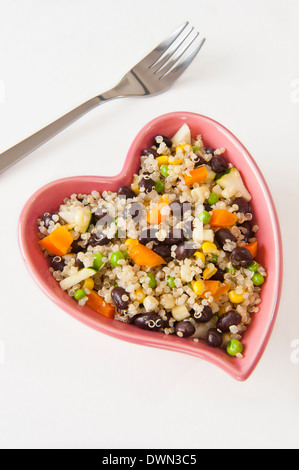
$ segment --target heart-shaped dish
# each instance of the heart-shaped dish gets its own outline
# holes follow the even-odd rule
[[[45,294],[62,309],[86,325],[116,338],[139,344],[186,353],[206,360],[220,367],[237,380],[246,380],[256,366],[265,348],[274,325],[279,303],[282,281],[282,251],[280,231],[274,204],[265,180],[250,154],[235,136],[219,123],[205,116],[188,112],[173,112],[156,118],[143,127],[134,140],[128,152],[122,171],[115,177],[95,176],[81,176],[64,178],[49,183],[33,194],[24,207],[19,219],[19,242],[22,255],[29,272]],[[225,147],[228,161],[238,168],[251,195],[256,224],[261,227],[258,233],[259,245],[258,259],[267,270],[267,279],[262,289],[260,312],[253,315],[253,320],[243,337],[244,357],[240,359],[228,356],[225,350],[211,348],[203,342],[194,342],[189,338],[181,338],[177,336],[143,330],[128,324],[102,317],[86,306],[81,307],[62,289],[49,272],[48,263],[38,244],[37,218],[46,212],[56,211],[64,199],[74,193],[89,193],[93,190],[101,191],[106,190],[116,191],[120,185],[130,185],[133,174],[139,171],[139,160],[142,150],[151,145],[153,137],[158,134],[173,135],[185,122],[189,125],[192,135],[202,134],[206,146],[215,148]]]

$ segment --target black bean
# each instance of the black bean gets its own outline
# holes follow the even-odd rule
[[[251,237],[252,238],[254,235],[254,233],[252,231],[252,227],[250,221],[246,221],[239,225],[238,226],[239,228],[244,237],[244,241],[247,243]]]
[[[44,226],[47,228],[49,228],[50,223],[52,220],[52,214],[48,212],[47,212],[43,215],[42,219],[44,223]]]
[[[168,328],[172,326],[175,322],[174,318],[172,316],[171,312],[165,312],[167,313],[163,314],[163,318],[162,320],[163,324],[162,328]]]
[[[196,322],[203,323],[207,322],[211,319],[213,314],[210,306],[204,306],[203,310],[199,313],[195,313],[195,311],[192,315],[193,317]]]
[[[210,204],[206,203],[202,204],[204,205],[204,210],[206,210],[208,212],[212,211],[212,208]]]
[[[221,347],[222,343],[222,334],[215,328],[210,328],[208,331],[207,340],[207,344],[212,347],[214,348],[218,348]]]
[[[184,234],[186,239],[191,239],[193,234],[193,219],[189,219],[184,222]]]
[[[126,292],[124,288],[117,286],[116,288],[115,286],[111,292],[111,295],[112,299],[118,309],[126,310],[128,307],[130,302],[130,298],[128,293]],[[127,300],[123,299],[124,296],[128,297],[127,298]]]
[[[187,219],[190,215],[191,208],[191,204],[187,202],[181,203],[180,201],[176,200],[170,204],[170,208],[172,212],[173,216],[176,220],[176,222],[183,221],[184,221],[184,226],[183,231],[185,238],[192,238],[193,228],[193,223],[192,219]],[[174,230],[178,230],[180,229],[176,229]]]
[[[142,217],[144,210],[144,208],[142,204],[136,202],[132,202],[132,203],[127,205],[123,215],[124,218],[127,218],[128,215],[130,215],[135,223],[137,223]]]
[[[173,214],[173,215],[176,219],[183,220],[184,216],[187,212],[191,210],[191,204],[187,202],[182,203],[178,200],[175,200],[170,204],[170,208]]]
[[[142,329],[154,331],[159,331],[163,326],[164,328],[164,323],[160,316],[156,313],[154,312],[150,312],[145,314],[141,314],[135,317],[133,322],[135,326],[136,326]]]
[[[221,249],[225,249],[223,248],[227,240],[231,241],[236,242],[237,239],[236,238],[228,228],[220,228],[215,234],[215,239]],[[223,250],[226,251],[228,250]]]
[[[171,246],[169,245],[164,244],[161,244],[153,246],[153,251],[159,255],[163,258],[167,258],[171,257]]]
[[[158,231],[157,229],[153,228],[147,228],[143,230],[142,231],[138,238],[139,242],[145,245],[150,242],[153,241],[158,242],[156,235]]]
[[[90,236],[88,243],[91,246],[101,246],[109,244],[112,240],[108,239],[106,235],[105,236],[102,232],[98,232]]]
[[[197,155],[195,159],[194,160],[195,165],[193,166],[196,168],[207,163],[203,157]]]
[[[135,198],[136,196],[136,195],[132,189],[129,187],[124,185],[119,187],[117,192],[118,196],[123,197],[127,199],[131,198]]]
[[[76,256],[74,266],[79,268],[80,269],[84,268],[84,263],[77,257],[79,256]]]
[[[214,155],[211,160],[210,162],[211,168],[215,173],[222,173],[226,171],[228,167],[228,164],[223,156],[219,155]]]
[[[156,135],[154,139],[154,145],[160,145],[161,141],[163,141],[166,145],[166,146],[170,148],[172,147],[172,143],[171,139],[165,136],[161,135]]]
[[[50,262],[50,266],[56,271],[62,271],[65,265],[65,263],[63,259],[60,256],[56,256],[52,258]]]
[[[108,212],[106,208],[104,207],[98,207],[94,214],[94,215],[96,221],[100,220],[108,215]]]
[[[231,261],[234,266],[248,267],[253,261],[253,258],[250,252],[247,248],[243,247],[237,247],[232,251],[231,256]]]
[[[249,203],[245,198],[241,197],[238,197],[234,199],[233,204],[237,204],[239,209],[238,208],[238,212],[244,213],[244,214],[252,212],[251,211],[250,205]]]
[[[179,200],[175,200],[170,204],[170,208],[172,212],[174,217],[179,218],[181,218],[183,214],[183,205]]]
[[[211,280],[220,281],[221,283],[224,282],[224,277],[225,271],[224,271],[218,267],[217,270],[217,272],[210,278],[208,279]]]
[[[168,233],[168,234],[164,241],[165,244],[170,245],[178,244],[186,240],[186,238],[184,230],[180,228],[176,228],[172,230]]]
[[[83,251],[83,247],[79,245],[79,242],[83,240],[80,240],[80,237],[78,240],[74,240],[71,246],[71,252],[75,254],[80,253],[78,252]]]
[[[193,244],[187,241],[188,242],[183,242],[178,245],[175,252],[176,254],[176,258],[179,260],[183,260],[187,258],[190,258],[196,251],[196,249]]]
[[[221,315],[218,320],[216,325],[217,329],[219,329],[223,332],[228,332],[230,327],[234,325],[238,325],[241,321],[242,318],[240,314],[232,310],[229,311]]]
[[[205,152],[208,154],[214,154],[215,150],[214,148],[209,147],[205,149]]]
[[[141,180],[139,183],[139,188],[140,190],[144,189],[144,191],[146,194],[150,193],[154,188],[155,190],[155,183],[153,179],[148,175],[145,175]]]
[[[175,332],[178,336],[183,337],[187,337],[192,336],[195,332],[195,328],[193,324],[189,321],[179,321],[179,322],[175,324]]]
[[[156,158],[160,156],[159,155],[157,151],[153,148],[149,147],[150,148],[145,148],[143,151],[143,155],[148,156],[152,155]]]

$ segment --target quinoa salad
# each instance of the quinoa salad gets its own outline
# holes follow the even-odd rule
[[[134,175],[130,186],[121,186],[115,192],[103,191],[101,195],[96,188],[89,194],[71,194],[54,213],[45,212],[38,220],[39,244],[49,262],[49,269],[61,288],[81,306],[86,305],[104,317],[131,324],[129,328],[140,328],[158,334],[175,335],[196,342],[205,341],[211,348],[224,348],[230,356],[241,358],[246,354],[242,342],[242,335],[259,309],[262,287],[266,277],[265,268],[257,262],[259,246],[257,236],[259,227],[253,223],[253,214],[250,195],[237,168],[228,161],[225,148],[212,148],[204,146],[204,136],[198,135],[192,136],[188,124],[183,124],[173,136],[155,135],[151,146],[141,152],[139,173]]]

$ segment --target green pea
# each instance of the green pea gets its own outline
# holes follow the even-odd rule
[[[175,282],[175,278],[173,277],[169,277],[167,281],[167,285],[172,289],[176,288]]]
[[[198,218],[204,225],[209,223],[211,219],[211,214],[207,211],[204,210],[198,214]]]
[[[233,265],[231,268],[226,268],[225,271],[226,273],[230,273],[231,275],[235,275],[236,271],[236,269]]]
[[[253,276],[252,275],[251,280],[255,286],[259,286],[263,284],[265,279],[263,278],[265,277],[260,274],[261,273],[255,272]]]
[[[195,152],[200,150],[201,149],[197,146],[192,146],[192,151]]]
[[[125,259],[124,253],[120,251],[116,251],[111,255],[110,260],[111,264],[116,267],[119,266],[119,261]]]
[[[231,339],[228,343],[226,348],[227,352],[230,356],[235,356],[239,353],[242,354],[243,350],[243,346],[241,342],[239,340],[235,339]]]
[[[128,259],[129,257],[129,255],[128,250],[124,250],[123,253],[125,259]]]
[[[212,205],[216,204],[219,200],[219,196],[215,192],[211,192],[207,200],[208,204]]]
[[[165,187],[164,183],[161,181],[156,181],[155,184],[155,188],[156,192],[160,194],[161,193],[164,191]]]
[[[79,300],[83,299],[86,295],[86,293],[83,289],[79,289],[75,291],[74,296],[75,300],[79,301]]]
[[[212,254],[211,257],[210,261],[212,261],[210,262],[216,264],[218,260],[218,256],[214,254]]]
[[[147,275],[149,278],[149,287],[152,289],[156,288],[157,284],[155,276],[151,273],[147,273]]]
[[[168,175],[168,165],[163,165],[160,167],[160,171],[162,175],[162,176],[167,177]]]
[[[105,256],[101,253],[94,253],[93,256],[93,268],[97,270],[98,270],[102,268],[104,264],[102,260],[102,258]]]
[[[115,217],[113,222],[115,222],[113,223],[117,226],[118,217]],[[115,235],[115,238],[119,239],[117,238],[119,238],[118,231],[118,229],[115,233],[114,237]]]
[[[246,268],[254,272],[256,272],[258,270],[259,266],[259,264],[257,262],[253,261],[253,263],[249,266]]]

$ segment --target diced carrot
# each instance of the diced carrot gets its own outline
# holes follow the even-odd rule
[[[160,205],[161,204],[158,205],[153,207],[148,211],[147,216],[147,223],[150,224],[158,224],[165,221],[167,219],[166,218],[165,214],[161,214],[161,209],[166,206],[166,204]]]
[[[165,221],[167,219],[168,215],[167,213],[161,213],[161,210],[165,207],[169,205],[169,199],[167,195],[163,195],[159,200],[158,205],[155,206],[151,208],[147,214],[147,223],[152,224],[158,224]]]
[[[228,283],[220,283],[220,284],[217,289],[213,296],[213,299],[216,303],[220,298],[220,297],[227,293],[230,288],[230,284]]]
[[[115,307],[112,305],[108,303],[100,296],[98,294],[95,290],[92,290],[88,295],[88,299],[85,304],[87,306],[101,315],[108,318],[113,318],[114,316],[115,311]]]
[[[68,226],[64,225],[57,228],[53,231],[47,236],[43,239],[38,242],[39,244],[53,254],[60,256],[65,255],[72,244],[74,240]]]
[[[169,205],[169,198],[167,194],[165,194],[161,196],[159,200],[159,203],[157,204],[164,204]]]
[[[142,266],[153,267],[162,264],[166,264],[164,259],[149,248],[145,246],[140,243],[136,245],[130,245],[128,248],[129,257],[133,260],[136,265]]]
[[[212,211],[211,219],[209,223],[211,226],[224,227],[228,227],[233,225],[237,222],[238,218],[235,214],[232,213],[225,209],[216,209]]]
[[[219,286],[220,282],[221,281],[206,280],[205,282],[204,280],[205,288],[205,289],[202,295],[203,297],[207,297],[206,293],[209,293],[213,296],[216,292]]]
[[[190,172],[190,176],[186,174],[184,176],[185,184],[189,186],[189,185],[193,185],[193,184],[205,181],[207,178],[207,170],[205,165],[203,165],[191,171]]]
[[[257,254],[258,244],[258,242],[257,241],[244,245],[244,248],[247,248],[250,252],[253,258],[255,258]]]

